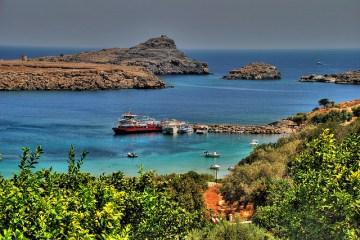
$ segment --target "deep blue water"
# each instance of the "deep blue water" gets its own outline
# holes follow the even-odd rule
[[[121,170],[128,174],[135,174],[139,165],[143,165],[148,169],[154,169],[161,173],[192,171],[207,172],[213,161],[200,156],[204,150],[216,150],[224,155],[216,161],[222,166],[221,174],[225,174],[227,168],[237,162],[251,151],[249,144],[252,138],[258,138],[263,143],[276,140],[277,136],[236,136],[232,135],[186,136],[169,137],[158,134],[114,137],[110,128],[122,112],[129,110],[161,119],[166,118],[176,118],[192,122],[213,123],[233,123],[260,124],[272,122],[297,112],[308,111],[315,107],[319,98],[329,98],[337,102],[360,97],[360,86],[319,83],[301,83],[297,81],[302,74],[338,72],[354,69],[360,69],[360,50],[265,50],[203,51],[187,50],[187,54],[194,58],[208,62],[213,75],[203,76],[167,76],[163,79],[176,87],[162,90],[133,90],[74,92],[0,92],[0,151],[3,155],[0,165],[0,174],[7,176],[16,171],[21,147],[41,144],[45,151],[40,166],[45,167],[53,166],[55,170],[66,170],[66,157],[68,148],[72,143],[78,150],[87,149],[90,153],[83,169],[96,174]],[[254,61],[263,61],[274,64],[281,70],[283,79],[271,81],[227,81],[220,78],[229,70]],[[29,56],[56,55],[63,53],[77,52],[79,49],[64,49],[6,48],[0,47],[0,59],[12,58],[24,54]],[[135,160],[126,159],[125,154],[129,151],[135,151],[141,156]],[[319,60],[325,65],[315,65]]]

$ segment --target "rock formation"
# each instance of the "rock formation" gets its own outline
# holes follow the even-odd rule
[[[348,84],[360,84],[360,70],[356,70],[358,71],[350,71],[343,73],[331,74],[319,75],[313,74],[305,76],[302,76],[300,80],[302,82],[323,82],[327,83]]]
[[[207,63],[196,61],[185,56],[185,54],[177,49],[174,41],[163,34],[162,37],[152,38],[131,48],[119,48],[105,49],[98,51],[83,52],[78,54],[53,57],[43,57],[38,60],[56,61],[75,62],[107,63],[131,66],[139,66],[144,67],[156,74],[160,75],[173,74],[208,74],[209,72]]]
[[[294,122],[290,120],[283,120],[276,122],[265,125],[240,125],[224,124],[220,124],[208,125],[209,127],[209,132],[211,133],[215,133],[238,134],[286,134],[294,132],[298,130],[299,126]]]
[[[112,65],[108,64],[69,63],[29,61],[25,62],[21,61],[0,61],[0,90],[90,90],[115,89],[126,89],[130,88],[147,89],[164,88],[166,84],[152,73],[144,69],[137,67]]]
[[[247,80],[268,80],[281,79],[281,74],[277,68],[278,67],[269,64],[263,63],[252,63],[237,69],[231,70],[228,75],[224,76],[223,79],[232,80],[238,79]]]

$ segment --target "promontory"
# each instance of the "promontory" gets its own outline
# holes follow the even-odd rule
[[[148,89],[165,88],[165,83],[152,73],[147,70],[140,67],[124,66],[105,64],[77,63],[57,62],[33,61],[22,61],[16,60],[14,61],[0,61],[0,90],[16,91],[17,90],[91,90],[114,89],[126,89],[130,88],[143,89]]]
[[[226,74],[223,78],[223,79],[232,80],[238,79],[243,80],[270,80],[281,79],[281,74],[279,70],[278,70],[276,66],[270,64],[259,62],[254,62],[256,63],[251,63],[240,68],[235,69],[230,71],[227,76]]]
[[[164,35],[150,39],[131,48],[117,48],[105,49],[98,51],[91,51],[70,55],[66,55],[43,57],[39,58],[39,60],[51,61],[74,62],[103,63],[131,66],[139,66],[144,67],[157,75],[178,74],[208,74],[209,72],[207,63],[194,60],[184,55],[184,53],[177,49],[176,45],[174,40]]]
[[[358,71],[348,71],[343,73],[327,74],[322,75],[320,74],[314,74],[303,76],[301,77],[300,81],[303,82],[323,82],[327,83],[348,84],[360,84],[360,70],[356,70]]]

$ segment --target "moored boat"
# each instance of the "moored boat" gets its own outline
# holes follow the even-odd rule
[[[194,130],[192,126],[190,125],[185,124],[185,125],[180,126],[179,130],[177,131],[181,134],[190,134],[194,132]]]
[[[137,158],[138,156],[136,153],[132,152],[128,152],[127,155],[128,158]]]
[[[198,125],[194,126],[195,133],[200,134],[207,134],[209,129],[210,128],[206,125]]]
[[[176,135],[178,132],[181,126],[185,124],[184,122],[174,119],[170,119],[172,120],[167,120],[162,122],[161,124],[162,126],[162,130],[163,134]]]
[[[123,114],[122,117],[117,123],[113,130],[115,134],[124,134],[139,133],[156,132],[160,132],[162,131],[162,127],[160,122],[146,116],[139,116],[129,112]]]
[[[218,154],[215,150],[215,152],[211,152],[205,151],[203,155],[205,156],[203,157],[210,157],[208,158],[212,157],[210,158],[216,158],[221,156],[219,152]]]
[[[259,141],[257,139],[253,139],[250,143],[250,145],[254,147],[258,145],[259,145]]]

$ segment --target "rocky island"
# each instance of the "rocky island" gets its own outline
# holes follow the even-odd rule
[[[71,62],[105,63],[130,66],[139,66],[144,67],[149,70],[158,75],[177,74],[208,74],[209,72],[207,63],[200,62],[189,58],[182,52],[178,50],[174,40],[164,35],[156,38],[152,38],[131,48],[117,48],[105,49],[98,51],[83,52],[78,54],[44,57],[39,58],[38,60],[52,61]]]
[[[260,63],[251,63],[240,68],[232,70],[227,74],[229,75],[224,76],[223,79],[230,80],[240,79],[241,80],[270,80],[281,79],[281,74],[277,67],[273,65],[259,62]]]
[[[14,91],[19,90],[92,90],[115,89],[126,89],[130,88],[143,89],[148,89],[165,88],[165,83],[152,73],[140,67],[124,66],[105,64],[74,63],[58,62],[31,61],[0,61],[0,90]]]
[[[360,70],[356,70],[358,71],[350,71],[342,73],[332,74],[326,74],[322,75],[314,74],[303,76],[301,77],[300,81],[303,82],[323,82],[327,83],[348,84],[360,84]]]

